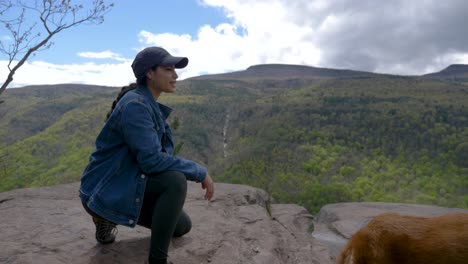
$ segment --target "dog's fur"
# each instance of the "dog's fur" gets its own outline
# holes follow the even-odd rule
[[[431,218],[401,215],[394,213],[385,213],[376,217],[372,220],[364,227],[354,234],[341,253],[336,264],[433,264],[468,264],[468,213],[450,214]]]

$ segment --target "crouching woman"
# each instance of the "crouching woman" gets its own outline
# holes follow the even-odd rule
[[[150,263],[167,263],[169,243],[172,237],[185,235],[191,228],[191,220],[183,210],[187,189],[187,180],[201,182],[201,187],[206,190],[205,199],[211,200],[214,192],[214,184],[205,167],[193,161],[173,155],[174,145],[170,127],[166,121],[171,111],[169,107],[160,104],[157,100],[162,93],[171,93],[175,91],[177,75],[175,68],[183,68],[189,63],[186,57],[174,57],[161,47],[150,47],[139,52],[132,63],[132,67],[137,83],[123,88],[113,105],[106,122],[96,140],[96,147],[81,178],[80,197],[84,207],[91,216],[96,227],[95,237],[99,243],[106,244],[114,242],[116,235],[116,225],[123,225],[133,227],[138,224],[151,229],[151,241],[148,259]]]

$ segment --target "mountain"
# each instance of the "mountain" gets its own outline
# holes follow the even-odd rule
[[[462,64],[455,64],[451,65],[439,72],[427,74],[422,76],[424,78],[438,79],[441,80],[457,82],[468,83],[468,65]]]
[[[78,108],[82,108],[90,102],[94,102],[104,98],[106,100],[102,103],[110,106],[109,99],[112,95],[118,93],[115,88],[101,86],[72,84],[58,84],[60,85],[32,86],[27,86],[22,88],[8,89],[5,96],[6,101],[3,106],[0,103],[0,126],[7,129],[0,129],[1,142],[8,145],[19,140],[32,136],[40,132],[54,124],[62,118],[63,114]]]
[[[468,208],[468,132],[468,86],[462,83],[418,76],[406,77],[289,65],[256,65],[240,73],[192,78],[179,82],[176,93],[163,95],[159,100],[174,109],[169,120],[172,125],[176,142],[183,144],[180,155],[205,164],[216,181],[250,185],[264,189],[281,203],[294,203],[305,207],[311,212],[317,212],[324,204],[357,201],[402,202]],[[120,88],[65,84],[8,89],[2,96],[4,103],[0,104],[0,191],[33,186],[40,186],[77,181],[86,165],[95,139]]]
[[[245,70],[227,73],[206,75],[190,78],[196,80],[213,80],[220,79],[224,80],[229,79],[243,79],[247,80],[252,79],[289,79],[302,78],[309,79],[342,78],[362,78],[378,76],[378,74],[360,71],[346,70],[322,68],[300,65],[274,64],[264,64],[260,65],[256,65],[249,67]]]

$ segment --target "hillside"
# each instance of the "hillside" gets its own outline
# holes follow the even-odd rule
[[[115,88],[65,84],[67,85],[38,86],[7,90],[4,103],[0,105],[0,178],[2,182],[0,186],[0,191],[23,187],[48,185],[76,180],[79,173],[84,167],[87,161],[86,157],[93,148],[95,138],[104,121],[105,113],[109,108],[112,101],[108,101],[118,92]]]
[[[341,78],[363,78],[377,76],[378,74],[367,72],[349,70],[345,70],[313,67],[309,66],[299,65],[271,64],[264,64],[260,65],[255,65],[250,67],[245,70],[227,73],[219,74],[204,75],[191,78],[195,80],[236,79],[242,79],[246,80],[253,79],[295,79],[299,78],[304,79],[310,79]]]
[[[424,78],[438,79],[441,80],[456,82],[468,83],[468,65],[460,64],[454,64],[452,65],[451,65],[439,72],[423,75]]]
[[[175,109],[171,117],[176,141],[183,144],[181,155],[207,165],[216,181],[246,184],[267,190],[278,202],[300,204],[312,212],[317,212],[324,204],[353,201],[406,202],[464,208],[468,207],[468,85],[430,78],[394,76],[287,65],[252,66],[243,73],[191,78],[178,83],[178,93],[162,96],[161,101]],[[58,85],[7,90],[2,97],[5,101],[0,107],[0,183],[0,191],[31,186],[39,186],[78,181],[92,148],[94,140],[117,93],[118,88],[72,85]]]
[[[61,85],[39,86],[29,86],[19,89],[9,89],[6,93],[4,106],[0,104],[0,126],[7,129],[0,129],[0,135],[2,142],[8,145],[12,143],[34,135],[42,131],[60,120],[63,114],[77,108],[82,108],[88,103],[101,99],[105,99],[104,103],[109,105],[108,98],[116,92],[114,88],[98,86],[71,84],[65,84]]]

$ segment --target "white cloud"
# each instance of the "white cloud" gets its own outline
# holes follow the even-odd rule
[[[244,69],[254,64],[273,63],[300,64],[322,67],[339,68],[409,75],[426,73],[440,70],[452,63],[465,63],[464,54],[468,54],[468,28],[463,25],[468,24],[468,17],[463,10],[468,10],[468,1],[452,0],[449,4],[444,2],[419,0],[411,1],[379,1],[323,0],[319,1],[301,0],[201,0],[202,5],[222,9],[225,15],[233,21],[229,24],[222,24],[215,27],[206,25],[201,28],[196,36],[165,34],[155,34],[145,31],[140,32],[139,39],[144,45],[156,45],[165,47],[171,51],[189,57],[190,61],[189,67],[183,72],[185,77],[207,73],[215,73]]]
[[[120,55],[109,50],[105,50],[107,51],[99,52],[79,52],[77,55],[81,57],[87,58],[104,59],[111,59],[119,61],[126,61],[126,59],[120,56]]]
[[[128,61],[116,64],[97,64],[93,63],[79,64],[67,64],[61,65],[53,64],[41,61],[26,62],[16,73],[13,81],[9,86],[10,88],[23,86],[31,84],[51,84],[74,83],[113,86],[122,86],[134,81],[133,73],[129,70],[131,65]],[[8,72],[5,65],[8,61],[0,61],[0,76],[7,76]]]
[[[468,19],[466,12],[468,8],[468,1],[460,0],[443,1],[407,0],[385,1],[319,0],[236,0],[203,0],[206,5],[224,9],[225,14],[233,19],[233,25],[241,27],[249,33],[246,37],[250,45],[256,48],[255,54],[266,51],[262,56],[265,62],[277,60],[284,63],[294,63],[336,68],[342,68],[400,74],[421,74],[439,70],[453,63],[466,63],[465,57],[468,52]],[[279,51],[284,51],[285,56],[277,57],[273,56]]]
[[[227,16],[234,20],[231,24],[221,24],[214,27],[205,25],[200,28],[196,36],[167,34],[153,34],[147,31],[140,32],[139,39],[146,46],[155,45],[165,47],[171,54],[189,57],[190,62],[188,67],[181,72],[181,78],[199,75],[203,73],[217,73],[245,69],[251,65],[269,63],[285,63],[294,64],[317,65],[320,59],[320,51],[306,38],[314,32],[309,27],[301,27],[287,20],[288,12],[280,2],[264,1],[204,1],[204,4],[223,8]]]
[[[462,0],[438,1],[417,0],[409,1],[404,0],[386,1],[317,0],[197,0],[202,6],[221,9],[230,22],[217,25],[201,25],[196,35],[166,33],[158,34],[143,29],[137,36],[142,47],[154,45],[165,47],[172,55],[189,57],[190,62],[188,67],[179,71],[180,79],[207,73],[218,73],[245,69],[251,65],[269,63],[300,64],[321,67],[361,70],[398,74],[423,74],[440,70],[454,63],[468,63],[468,21],[468,1]],[[130,67],[133,58],[123,58],[118,54],[108,50],[101,52],[82,52],[78,55],[91,59],[108,59],[117,60],[117,64],[54,65],[35,61],[24,65],[15,76],[15,83],[48,83],[71,82],[111,85],[123,85],[134,80]],[[0,75],[5,77],[4,66],[0,65]]]
[[[12,40],[11,36],[7,35],[2,35],[1,37],[0,35],[0,40],[3,41],[8,42]]]

